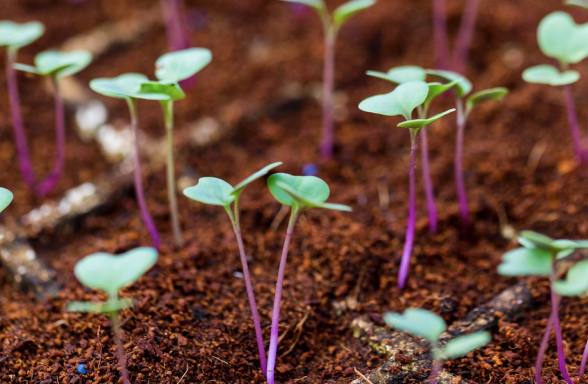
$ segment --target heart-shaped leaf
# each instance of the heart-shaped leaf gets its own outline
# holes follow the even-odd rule
[[[3,188],[0,187],[0,212],[2,212],[10,203],[13,199],[13,195],[12,192],[7,189]]]
[[[533,83],[546,84],[554,86],[560,86],[574,83],[578,81],[580,77],[580,72],[573,70],[568,70],[561,72],[555,67],[551,65],[538,65],[526,69],[521,76],[526,82]]]
[[[437,120],[442,117],[450,113],[455,111],[457,109],[451,109],[446,111],[427,119],[420,119],[408,120],[404,122],[399,123],[397,126],[416,130],[417,131],[425,126],[426,126]]]
[[[281,1],[303,4],[311,7],[318,11],[322,11],[326,10],[326,7],[323,0],[283,0]]]
[[[374,0],[352,0],[340,6],[335,10],[333,14],[333,18],[336,24],[340,26],[351,17],[357,13],[374,5],[377,2]]]
[[[468,113],[475,107],[483,103],[490,101],[494,101],[501,100],[508,93],[508,89],[501,87],[497,87],[499,88],[494,88],[485,90],[475,93],[468,98],[466,102],[466,108]]]
[[[568,270],[565,280],[559,280],[554,282],[554,289],[558,294],[566,296],[576,296],[588,292],[588,259],[577,263]]]
[[[394,328],[423,338],[427,340],[433,345],[437,345],[439,337],[446,329],[446,323],[441,317],[429,311],[418,308],[410,308],[405,310],[403,314],[389,312],[384,314],[383,318],[388,325]]]
[[[176,83],[186,79],[192,76],[198,72],[211,62],[212,58],[212,54],[210,50],[203,48],[190,48],[183,50],[167,53],[158,58],[155,64],[156,68],[155,74],[158,79],[163,82]]]
[[[10,49],[15,50],[27,45],[38,39],[44,32],[44,26],[42,23],[35,21],[21,24],[6,20],[0,21],[0,46],[5,46]]]
[[[100,94],[111,97],[118,98],[125,98],[129,97],[136,98],[141,90],[141,84],[150,80],[145,75],[136,73],[127,73],[114,78],[99,78],[91,80],[89,85],[91,89]]]
[[[503,255],[502,262],[498,267],[498,273],[505,276],[543,276],[550,275],[552,270],[552,263],[554,258],[551,252],[542,249],[538,249],[518,248],[508,252]]]
[[[155,100],[177,100],[185,98],[185,94],[181,88],[178,83],[164,83],[153,81],[149,81],[141,84],[141,92],[135,97],[144,99]]]
[[[235,186],[233,192],[230,193],[238,198],[246,186],[252,182],[265,175],[272,169],[282,164],[282,162],[275,162],[267,166],[256,172]]]
[[[92,56],[90,52],[83,50],[75,50],[70,52],[48,51],[44,51],[35,56],[35,67],[36,71],[31,71],[35,73],[47,76],[53,76],[59,79],[68,76],[72,75],[86,68],[92,62]],[[18,70],[30,71],[27,65],[15,65]]]
[[[130,299],[122,299],[120,300],[114,300],[103,303],[85,302],[71,302],[67,304],[66,309],[69,312],[75,312],[98,313],[106,313],[117,312],[123,309],[130,308],[134,306],[134,300]]]
[[[198,184],[183,190],[184,195],[193,200],[212,205],[217,205],[227,207],[235,200],[235,196],[231,193],[235,190],[230,184],[220,179],[212,177],[204,177],[199,179]]]
[[[588,24],[577,25],[569,14],[561,11],[557,11],[546,16],[540,23],[538,27],[537,36],[539,45],[542,51],[546,56],[554,58],[563,64],[571,64],[579,62],[588,56],[588,46],[586,42],[588,39]]]
[[[413,110],[423,103],[426,99],[429,88],[425,82],[421,81],[414,81],[401,84],[390,93],[381,95],[372,96],[362,101],[359,105],[359,109],[363,111],[389,116],[402,115],[406,120],[410,120]]]
[[[416,66],[400,66],[391,69],[386,73],[379,72],[373,71],[366,71],[367,75],[373,76],[399,84],[414,81],[425,81],[426,77],[426,73],[424,69],[420,67]]]
[[[120,255],[113,255],[106,253],[96,253],[88,256],[78,262],[74,269],[74,273],[81,283],[90,288],[99,289],[109,294],[111,299],[116,299],[119,290],[125,286],[134,282],[153,266],[157,260],[157,252],[154,248],[144,247],[140,247],[129,251]]]
[[[490,333],[484,331],[482,332],[478,332],[467,335],[457,337],[449,341],[442,350],[441,355],[446,359],[450,359],[464,356],[471,352],[488,344],[491,339]]]
[[[473,87],[470,81],[460,74],[455,72],[444,70],[426,70],[427,74],[444,81],[448,83],[452,82],[457,81],[457,84],[453,87],[458,97],[462,98],[471,92]]]
[[[588,0],[566,0],[565,3],[565,5],[572,5],[581,7],[585,9],[586,10],[588,10]]]

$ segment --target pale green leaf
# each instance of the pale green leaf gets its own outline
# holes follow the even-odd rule
[[[428,82],[429,90],[426,100],[423,104],[426,110],[431,102],[438,96],[442,94],[457,85],[458,79],[448,83],[443,84],[435,82],[429,83]]]
[[[373,6],[377,2],[374,0],[352,0],[340,6],[335,10],[333,14],[333,18],[336,24],[341,25],[351,17],[361,11]]]
[[[436,345],[440,336],[446,329],[446,323],[441,317],[432,312],[418,308],[410,308],[405,310],[403,314],[389,312],[384,314],[384,321],[390,326],[396,329],[424,338],[434,345]]]
[[[44,34],[44,25],[41,23],[36,21],[20,24],[8,20],[4,20],[0,22],[0,46],[5,46],[13,50],[18,49],[21,47],[28,45]]]
[[[585,9],[586,10],[588,10],[588,0],[566,0],[565,3],[567,5],[572,5],[581,7]]]
[[[230,184],[220,179],[212,177],[204,177],[199,179],[198,184],[183,190],[184,195],[193,200],[207,204],[216,205],[227,207],[235,200],[235,196],[231,193],[235,190]]]
[[[482,332],[478,332],[467,335],[457,337],[449,341],[443,348],[441,354],[446,359],[450,359],[464,356],[471,352],[488,344],[491,339],[490,333],[484,331]]]
[[[577,263],[568,270],[565,280],[559,280],[554,282],[554,289],[558,294],[566,296],[576,296],[588,292],[588,259]]]
[[[391,69],[386,73],[379,72],[375,71],[367,71],[366,73],[371,76],[376,77],[393,82],[393,83],[400,84],[413,81],[425,81],[426,77],[426,73],[424,69],[420,67],[416,66],[399,66]]]
[[[456,72],[449,71],[445,70],[426,70],[427,74],[444,81],[448,83],[455,81],[458,83],[453,87],[458,97],[462,98],[471,92],[473,87],[470,81],[468,80],[462,75]]]
[[[239,196],[247,185],[261,177],[265,175],[272,169],[282,164],[282,162],[275,162],[267,166],[256,172],[235,186],[233,192],[230,193],[235,196]]]
[[[280,203],[294,207],[306,208],[304,205],[308,203],[311,206],[318,206],[326,201],[330,194],[330,190],[327,184],[320,178],[313,176],[295,176],[283,173],[276,173],[269,177],[267,183],[271,193]],[[283,186],[289,187],[288,191],[284,190]]]
[[[410,120],[413,110],[423,103],[426,99],[429,88],[425,82],[419,81],[414,81],[401,84],[390,93],[381,95],[372,96],[362,101],[359,105],[359,109],[363,111],[389,116],[402,115],[406,120]]]
[[[2,212],[10,203],[13,199],[13,195],[12,192],[7,189],[3,188],[0,187],[0,212]]]
[[[554,86],[560,86],[574,83],[578,81],[580,77],[580,72],[573,70],[568,70],[561,72],[555,67],[551,65],[538,65],[526,69],[522,75],[523,79],[527,82],[532,83],[546,84]]]
[[[506,276],[547,276],[551,274],[554,257],[549,251],[542,249],[517,248],[504,254],[502,258],[502,262],[498,267],[498,274]]]
[[[210,50],[203,48],[190,48],[183,50],[167,53],[158,58],[155,64],[156,68],[155,74],[158,79],[163,82],[176,83],[186,79],[192,76],[198,72],[211,62],[212,58],[212,54]]]
[[[103,303],[85,302],[71,302],[67,304],[66,309],[69,312],[75,312],[98,313],[106,313],[117,312],[123,309],[130,308],[134,306],[134,301],[131,299],[122,299],[120,300],[114,300]]]
[[[542,51],[546,56],[554,58],[563,64],[571,64],[579,62],[588,56],[588,44],[585,43],[588,41],[588,24],[577,25],[569,14],[562,11],[557,11],[548,15],[540,22],[537,33],[538,42]]]
[[[326,8],[325,4],[323,0],[283,0],[281,1],[297,3],[309,6],[320,12],[326,10]]]
[[[141,84],[150,80],[145,75],[136,73],[127,73],[114,78],[99,78],[91,80],[89,85],[91,89],[100,94],[111,97],[118,98],[125,98],[129,97],[136,98],[141,90]]]
[[[455,111],[455,109],[451,109],[446,111],[427,119],[417,119],[405,121],[398,124],[398,127],[401,127],[413,129],[417,131],[425,126],[426,126],[446,115]]]
[[[177,100],[185,98],[185,94],[181,88],[178,83],[165,83],[153,81],[149,81],[141,84],[141,91],[135,97],[152,100]]]
[[[483,103],[490,101],[495,101],[500,100],[505,97],[508,92],[508,89],[501,87],[497,87],[499,88],[494,88],[485,90],[475,93],[468,98],[466,102],[466,107],[469,112],[475,107]]]
[[[39,74],[49,76],[53,76],[57,78],[61,78],[75,74],[87,67],[92,62],[92,56],[90,52],[83,50],[75,50],[70,52],[48,51],[44,51],[35,56],[35,66]]]
[[[25,72],[36,74],[38,75],[41,74],[38,69],[34,66],[18,63],[14,63],[13,66],[14,69]]]

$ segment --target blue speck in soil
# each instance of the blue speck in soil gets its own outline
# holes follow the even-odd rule
[[[77,372],[80,374],[87,374],[88,372],[86,368],[88,366],[85,364],[79,364],[77,367]]]
[[[315,164],[309,163],[305,165],[304,164],[302,171],[303,175],[308,176],[316,176],[318,173],[318,168]]]

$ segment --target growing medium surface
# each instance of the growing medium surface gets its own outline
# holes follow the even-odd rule
[[[294,233],[284,285],[276,378],[282,383],[347,383],[356,378],[353,367],[365,374],[385,360],[351,335],[347,325],[357,314],[370,314],[376,322],[385,311],[403,312],[406,307],[423,307],[442,315],[449,325],[518,280],[499,277],[495,271],[505,250],[516,247],[501,236],[499,217],[505,216],[516,229],[532,229],[555,238],[587,238],[588,234],[585,206],[588,169],[574,166],[567,130],[565,118],[561,96],[545,87],[523,84],[521,70],[544,60],[532,33],[543,16],[562,5],[556,0],[541,2],[530,8],[499,0],[492,9],[481,7],[468,78],[476,78],[476,91],[500,84],[513,91],[500,105],[484,105],[471,117],[464,156],[473,227],[468,237],[460,234],[459,213],[453,185],[454,128],[450,118],[430,126],[429,137],[433,180],[438,187],[439,234],[428,235],[425,204],[419,204],[414,255],[406,290],[398,292],[396,279],[406,224],[408,133],[383,119],[360,112],[354,107],[368,95],[389,92],[387,83],[365,77],[365,69],[384,71],[395,66],[416,63],[432,68],[430,0],[391,2],[350,21],[341,32],[336,83],[348,96],[348,118],[338,126],[335,161],[321,166],[319,176],[331,186],[331,200],[354,207],[352,213],[308,212]],[[204,115],[241,121],[222,142],[198,152],[178,142],[176,174],[219,177],[234,185],[256,169],[275,161],[284,161],[279,171],[298,175],[305,164],[318,161],[320,110],[314,99],[293,100],[285,96],[321,78],[322,48],[321,27],[314,18],[299,20],[281,2],[221,0],[209,4],[206,28],[194,32],[194,41],[214,52],[216,64],[198,77],[198,85],[176,109],[178,130]],[[172,251],[164,171],[145,176],[149,208],[166,242],[154,269],[130,288],[122,290],[121,297],[138,298],[138,307],[120,312],[130,374],[135,383],[178,382],[187,370],[182,382],[261,383],[255,340],[243,278],[239,278],[240,260],[232,229],[222,210],[179,199],[185,247]],[[81,287],[73,275],[73,267],[82,256],[96,252],[120,253],[150,243],[131,193],[103,215],[85,218],[75,232],[46,233],[32,242],[39,255],[53,265],[66,289],[56,299],[38,302],[14,290],[7,278],[0,284],[0,379],[34,383],[59,378],[59,382],[118,381],[112,337],[106,316],[65,313],[66,302],[106,299]],[[528,383],[549,310],[547,282],[540,280],[535,293],[539,307],[520,320],[499,322],[490,345],[466,357],[445,364],[452,372],[479,383]],[[268,336],[275,281],[286,222],[275,232],[268,228],[280,208],[260,180],[240,200],[242,229],[264,335]],[[7,1],[6,19],[39,19],[47,25],[47,35],[20,53],[19,62],[31,63],[35,52],[106,21],[126,18],[135,8],[153,6],[154,1],[118,2],[51,3],[37,9],[35,0]],[[101,57],[78,76],[82,81],[129,72],[151,73],[154,60],[167,50],[163,26],[148,32],[142,40]],[[53,154],[52,101],[35,80],[22,77],[20,83],[28,130],[32,134],[33,164],[50,164]],[[1,186],[10,188],[16,199],[2,214],[8,223],[42,203],[24,188],[16,163],[5,92],[0,92]],[[111,167],[102,159],[97,146],[78,140],[70,122],[65,175],[52,196],[99,175]],[[576,372],[588,332],[587,299],[569,298],[562,302],[561,318],[570,372]],[[139,106],[142,127],[153,137],[164,137],[160,111],[146,103]],[[558,371],[554,343],[550,344],[544,367],[544,382],[557,383]],[[337,315],[332,304],[358,292],[359,308]],[[116,124],[123,125],[127,115],[125,104],[104,99]],[[255,107],[270,108],[267,114],[247,114]],[[434,113],[451,108],[452,100],[447,98]],[[424,202],[423,186],[417,181],[417,201]],[[448,7],[450,21],[458,18],[459,8]],[[87,363],[88,374],[80,375],[75,368]],[[387,187],[390,205],[378,197]],[[402,31],[389,28],[390,24],[404,26]],[[93,12],[79,12],[80,7],[90,7]],[[266,48],[272,55],[259,55]],[[581,109],[581,122],[588,118]]]

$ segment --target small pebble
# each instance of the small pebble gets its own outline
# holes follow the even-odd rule
[[[80,374],[87,374],[88,372],[86,368],[88,366],[85,364],[79,364],[77,367],[77,372]]]
[[[303,166],[302,172],[304,176],[316,176],[318,173],[318,167],[314,164],[310,163]]]

